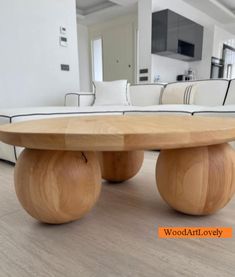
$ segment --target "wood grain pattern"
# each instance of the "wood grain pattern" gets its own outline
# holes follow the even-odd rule
[[[65,224],[58,226],[37,223],[22,210],[15,196],[13,181],[13,166],[0,161],[0,259],[1,277],[133,277],[233,277],[235,270],[235,239],[176,239],[166,240],[157,238],[157,226],[230,226],[235,228],[235,198],[220,212],[208,217],[185,216],[170,209],[156,192],[154,172],[158,152],[145,152],[145,159],[141,170],[136,177],[117,186],[103,184],[101,196],[94,209],[81,220],[76,221],[71,224]]]
[[[156,168],[156,179],[158,188],[160,193],[163,198],[170,206],[179,211],[187,214],[198,215],[204,215],[213,213],[224,207],[232,197],[235,191],[235,153],[231,146],[227,144],[222,144],[220,145],[184,149],[166,150],[161,151]]]
[[[92,152],[53,151],[33,150],[26,149],[20,156],[15,169],[15,185],[16,193],[20,202],[26,211],[33,217],[43,222],[54,224],[66,223],[80,218],[88,212],[95,204],[99,196],[101,188],[101,177],[99,164],[96,154]]]
[[[102,178],[111,182],[122,182],[131,178],[135,176],[139,171],[142,165],[144,158],[144,151],[119,151],[115,152],[103,152],[99,153],[99,158],[101,169]]]
[[[91,151],[125,151],[155,149],[165,149],[180,148],[196,146],[203,146],[223,143],[229,141],[235,140],[235,118],[213,118],[201,117],[179,116],[138,116],[101,116],[54,118],[34,121],[30,121],[1,126],[0,129],[0,140],[6,143],[33,149],[66,150]]]

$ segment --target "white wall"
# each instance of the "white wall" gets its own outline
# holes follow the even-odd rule
[[[213,49],[213,42],[214,34],[213,29],[206,27],[204,27],[203,42],[202,56],[202,60],[198,61],[191,62],[189,63],[189,67],[193,68],[194,72],[195,70],[196,78],[199,79],[206,79],[210,78],[211,62],[212,53]]]
[[[189,64],[186,62],[161,56],[159,55],[154,55],[153,53],[152,58],[152,82],[154,82],[154,78],[156,75],[160,75],[160,82],[172,82],[176,81],[176,76],[180,74],[184,74],[187,69],[189,68]]]
[[[190,63],[190,67],[191,67],[196,71],[196,75],[198,79],[205,79],[210,78],[211,61],[211,57],[213,56],[218,58],[222,58],[222,54],[223,44],[226,43],[230,45],[235,45],[235,37],[234,35],[219,27],[215,25],[211,28],[207,26],[204,27],[203,48],[202,55],[202,59],[201,61],[193,62]]]
[[[75,0],[21,0],[1,1],[0,3],[0,32],[1,36],[0,53],[0,107],[40,106],[49,105],[62,105],[65,93],[79,90],[78,58],[77,49],[76,14]],[[67,27],[68,46],[67,48],[59,46],[60,26]],[[60,63],[70,64],[70,72],[64,72],[60,70]]]
[[[151,48],[152,26],[152,0],[139,0],[138,3],[138,49],[137,72],[139,72],[139,69],[148,69],[149,72],[150,73],[144,76],[148,76],[149,80],[147,83],[149,83],[150,82],[152,78],[151,73],[151,62],[152,64],[151,57]],[[136,75],[139,76],[139,74]],[[143,83],[145,82],[140,82]]]
[[[80,91],[87,92],[87,91],[91,91],[91,82],[90,71],[91,73],[90,64],[90,53],[89,36],[88,27],[84,25],[80,24],[77,24],[78,38],[78,47],[79,63],[80,87]]]
[[[235,47],[235,35],[230,33],[223,29],[217,26],[215,26],[214,29],[214,39],[213,44],[214,42],[213,51],[213,56],[215,57],[222,58],[222,54],[223,44],[225,43],[233,47]]]

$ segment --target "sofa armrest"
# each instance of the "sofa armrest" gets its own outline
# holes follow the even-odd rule
[[[76,93],[68,93],[65,95],[64,104],[66,106],[91,106],[93,104],[94,100],[94,94],[91,92],[80,92]]]

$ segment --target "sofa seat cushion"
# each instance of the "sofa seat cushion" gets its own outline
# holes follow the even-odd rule
[[[123,115],[125,111],[129,110],[136,109],[136,107],[130,106],[94,106],[72,107],[57,107],[53,106],[51,107],[31,107],[8,109],[0,109],[0,124],[6,124],[18,122],[23,121],[40,119],[57,117],[74,116],[111,115]],[[6,160],[14,163],[19,156],[23,148],[19,147],[16,147],[0,142],[0,159]]]
[[[235,79],[234,79],[230,81],[229,89],[228,90],[224,105],[235,105]]]
[[[225,106],[207,107],[206,108],[199,111],[196,111],[192,114],[195,116],[205,116],[222,117],[235,117],[235,105],[227,105]]]
[[[191,115],[196,111],[200,111],[204,109],[206,109],[207,108],[203,106],[189,105],[175,105],[171,104],[173,105],[156,105],[145,107],[136,107],[131,110],[123,112],[127,115],[130,114],[152,114],[173,115],[171,114],[175,115],[179,114],[180,115]]]
[[[0,109],[0,124],[12,123],[14,122],[30,120],[47,118],[58,117],[71,116],[94,115],[117,114],[117,115],[121,114],[125,111],[136,109],[136,107],[132,106],[94,106],[72,107],[58,107],[52,106],[54,107],[27,107],[23,108],[5,109]]]
[[[60,107],[54,106],[48,106],[44,107],[33,107],[13,108],[4,108],[6,109],[1,108],[0,111],[0,117],[3,118],[10,118],[23,116],[28,115],[28,116],[33,115],[31,116],[38,115],[51,115],[56,114],[61,115],[59,114],[73,113],[77,112],[78,108],[76,107],[68,107],[58,106]]]
[[[218,117],[235,117],[235,105],[226,105],[226,106],[208,107],[206,109],[199,111],[194,112],[193,115],[194,116],[201,116]],[[235,150],[235,141],[231,141],[230,144]]]

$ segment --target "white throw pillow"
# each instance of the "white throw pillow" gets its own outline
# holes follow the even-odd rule
[[[165,88],[160,98],[160,104],[194,104],[194,97],[197,90],[197,86],[193,84],[191,84],[185,87],[177,86],[170,85],[172,86],[170,86]]]
[[[125,105],[130,105],[129,101],[128,90],[129,92],[127,80],[116,80],[118,81],[104,82],[99,82],[97,81],[93,82],[94,88],[95,100],[93,105],[99,106],[106,105],[122,105],[127,106]]]

